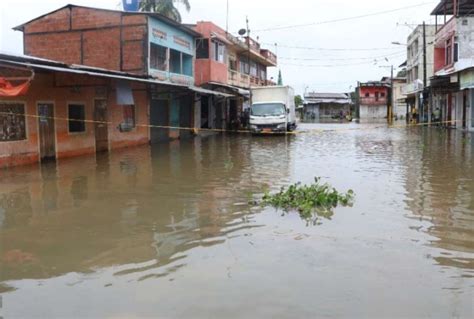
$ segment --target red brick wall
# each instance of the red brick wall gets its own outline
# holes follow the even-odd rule
[[[130,71],[141,74],[146,73],[147,69],[147,64],[145,60],[145,52],[147,48],[147,18],[141,15],[124,15],[120,12],[114,12],[88,8],[74,7],[72,9],[66,8],[41,18],[24,26],[24,50],[25,54],[64,62],[70,64],[81,64],[115,70]],[[121,40],[124,41],[121,49]]]
[[[24,31],[26,33],[52,32],[66,31],[70,30],[70,20],[71,14],[70,9],[66,8],[46,16],[38,20],[32,22],[26,25]]]
[[[120,65],[120,28],[114,28],[112,29],[108,29],[88,31],[83,32],[83,44],[82,48],[83,56],[83,64],[85,65],[104,68],[114,70],[121,70]]]
[[[120,25],[121,19],[121,13],[108,11],[98,10],[85,8],[76,7],[72,9],[72,29],[93,29]]]
[[[24,35],[25,44],[24,51],[26,55],[30,55],[43,58],[61,61],[70,64],[81,64],[81,36],[80,32],[70,32],[66,33],[54,33],[44,34]]]

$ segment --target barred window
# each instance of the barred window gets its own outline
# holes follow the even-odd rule
[[[25,140],[26,138],[26,130],[25,109],[24,105],[20,103],[0,103],[0,142],[16,141]]]

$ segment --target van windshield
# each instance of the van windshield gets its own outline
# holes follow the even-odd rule
[[[279,103],[270,103],[266,104],[257,104],[252,106],[251,111],[251,115],[256,116],[279,116],[284,115],[286,114],[286,110],[284,105]]]

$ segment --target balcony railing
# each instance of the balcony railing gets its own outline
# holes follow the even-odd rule
[[[277,64],[277,55],[272,52],[268,50],[261,50],[261,55],[265,58],[271,62],[275,64]]]
[[[405,95],[413,94],[418,92],[423,91],[423,84],[421,80],[415,80],[415,81],[406,85],[402,88],[402,94]]]
[[[273,81],[267,80],[263,80],[259,78],[252,76],[246,75],[233,70],[229,70],[228,75],[228,84],[230,85],[247,88],[247,87],[252,86],[272,86],[276,85]]]
[[[387,104],[387,100],[385,97],[381,98],[369,97],[361,97],[360,100],[360,104],[363,105],[385,105]]]

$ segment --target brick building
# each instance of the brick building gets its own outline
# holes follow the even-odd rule
[[[192,130],[176,130],[168,127],[200,128],[200,100],[211,94],[225,98],[232,96],[219,92],[215,92],[194,86],[194,44],[198,33],[158,14],[134,13],[68,5],[14,28],[24,33],[24,49],[26,56],[14,56],[0,53],[0,80],[16,85],[25,75],[34,73],[28,91],[24,95],[7,96],[0,92],[0,167],[36,162],[51,158],[57,159],[142,144],[192,136]]]

